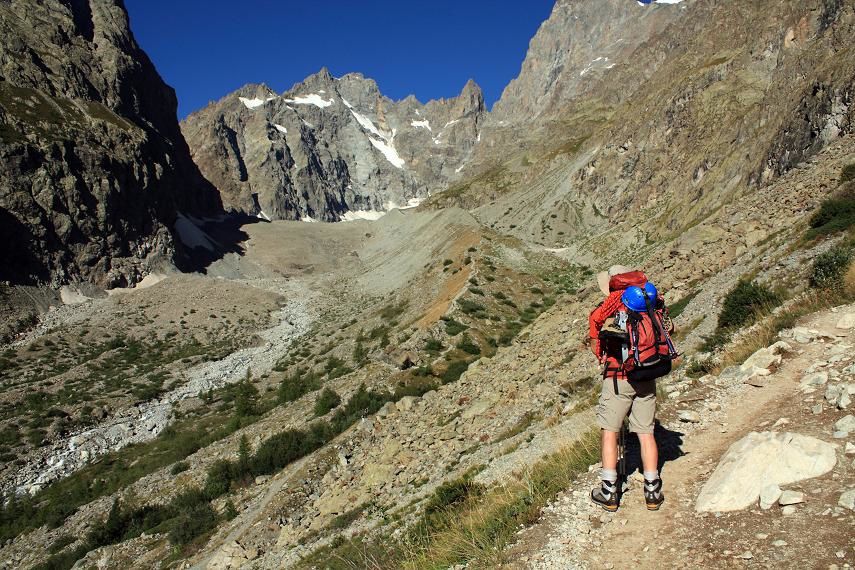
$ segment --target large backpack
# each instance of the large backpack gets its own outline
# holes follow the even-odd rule
[[[627,332],[628,340],[623,347],[623,367],[629,381],[651,380],[667,375],[671,371],[673,359],[677,357],[678,353],[670,337],[664,302],[658,298],[650,298],[645,294],[646,311],[636,311],[629,308],[615,319]]]

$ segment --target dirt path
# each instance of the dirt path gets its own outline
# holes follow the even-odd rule
[[[699,491],[729,446],[752,431],[792,431],[843,445],[847,440],[833,440],[830,426],[847,412],[827,408],[818,415],[812,408],[823,400],[824,385],[815,394],[802,394],[799,383],[808,368],[819,365],[844,369],[852,357],[832,355],[850,352],[855,333],[834,328],[843,310],[837,314],[826,312],[812,316],[804,325],[826,336],[804,344],[788,340],[792,347],[767,386],[759,388],[741,384],[728,385],[713,378],[661,406],[662,430],[657,434],[665,461],[662,473],[667,501],[659,513],[646,511],[639,479],[633,479],[619,511],[613,516],[590,504],[588,491],[597,481],[597,469],[580,479],[578,486],[557,499],[545,512],[540,523],[520,533],[519,542],[509,551],[507,568],[622,568],[749,567],[828,568],[855,562],[854,513],[836,506],[840,493],[855,484],[855,466],[839,445],[838,464],[831,474],[785,487],[804,491],[808,498],[793,516],[784,516],[778,506],[766,512],[756,507],[730,514],[697,513],[694,508]],[[699,411],[700,423],[685,423],[676,418],[679,410]],[[630,466],[635,461],[631,437],[629,456]]]

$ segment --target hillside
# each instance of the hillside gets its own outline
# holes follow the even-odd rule
[[[0,350],[1,559],[7,568],[511,568],[730,567],[829,567],[855,564],[851,406],[855,164],[851,101],[855,80],[855,5],[839,1],[638,2],[560,0],[534,39],[521,71],[489,114],[474,83],[456,99],[428,102],[387,100],[372,81],[356,74],[334,79],[325,69],[281,95],[252,84],[206,107],[180,125],[199,168],[220,191],[225,208],[256,217],[176,216],[178,241],[212,253],[201,274],[154,266],[108,294],[81,287],[65,290],[61,307],[45,288],[0,285],[5,303],[33,310]],[[586,344],[588,312],[602,300],[593,275],[615,262],[644,269],[667,297],[683,356],[674,372],[659,384],[659,435],[667,500],[661,513],[643,512],[635,482],[617,515],[605,515],[587,500],[600,461],[594,415],[600,371]],[[788,494],[760,509],[760,489],[741,474],[727,478],[743,440],[787,441],[779,453],[797,452],[806,436],[815,455],[763,474]],[[794,465],[826,465],[831,467],[793,475]],[[229,253],[218,248],[237,233],[240,244]]]

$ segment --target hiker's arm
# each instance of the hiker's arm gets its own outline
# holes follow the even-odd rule
[[[603,309],[604,305],[602,303],[592,311],[589,316],[589,330],[590,346],[593,353],[598,360],[601,358],[601,351],[599,335],[601,329],[608,315],[605,315]]]

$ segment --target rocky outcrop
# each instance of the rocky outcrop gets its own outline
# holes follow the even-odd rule
[[[215,190],[203,179],[193,163],[176,121],[176,95],[162,80],[129,30],[127,14],[121,0],[88,0],[36,1],[16,0],[0,3],[0,234],[0,280],[57,284],[88,280],[106,288],[136,283],[154,264],[171,261],[177,247],[170,232],[178,211],[199,214],[218,212],[221,206]]]
[[[614,236],[625,238],[630,249],[640,240],[670,239],[687,231],[733,198],[765,188],[852,132],[852,94],[855,90],[855,60],[852,44],[844,39],[855,31],[855,10],[846,3],[796,2],[711,3],[688,0],[677,4],[640,6],[632,2],[560,2],[533,42],[522,71],[485,122],[481,142],[455,191],[431,201],[478,207],[477,219],[498,229],[551,248],[571,247],[601,232],[609,232],[584,249],[615,252]],[[643,38],[622,52],[606,43],[624,37]],[[599,10],[612,16],[613,30],[601,23]],[[587,36],[574,31],[587,18],[591,32]],[[748,225],[744,233],[753,240],[759,235]],[[637,10],[638,17],[621,20]],[[716,236],[695,236],[706,241]],[[625,223],[620,232],[613,225]]]
[[[834,446],[812,437],[792,433],[754,432],[731,446],[706,484],[697,499],[696,510],[703,512],[741,510],[757,501],[761,494],[767,495],[766,487],[770,485],[784,485],[805,479],[819,476],[831,470],[837,462],[836,452]],[[767,502],[774,502],[765,496]]]
[[[412,205],[432,192],[443,189],[447,181],[456,176],[473,151],[485,112],[482,91],[473,81],[468,82],[459,97],[421,103],[411,96],[398,102],[383,96],[375,82],[355,72],[336,79],[325,68],[279,96],[264,85],[248,85],[188,117],[181,126],[201,171],[218,187],[227,206],[235,210],[269,219],[332,221],[358,217],[374,217],[393,207]]]
[[[616,66],[647,66],[649,62],[639,61],[632,55],[637,47],[680,16],[685,6],[671,5],[655,5],[641,6],[637,3],[620,0],[557,0],[550,16],[541,26],[531,42],[519,75],[509,83],[492,110],[490,121],[498,125],[530,123],[540,117],[550,116],[578,96],[600,86],[597,80]],[[630,85],[623,83],[620,88],[625,92],[630,91]]]

